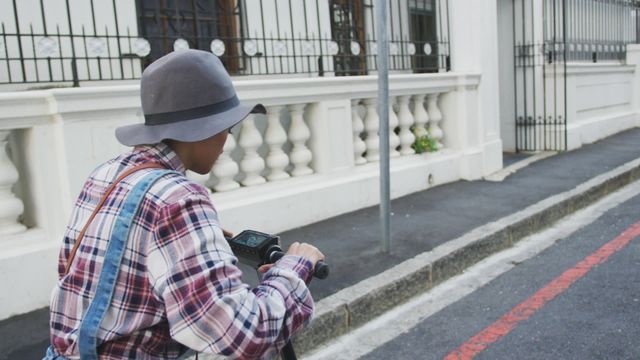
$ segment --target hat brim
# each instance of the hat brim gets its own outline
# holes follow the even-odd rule
[[[226,111],[199,118],[159,125],[153,125],[137,124],[118,127],[115,132],[117,140],[122,144],[128,146],[134,146],[146,144],[154,144],[168,139],[186,142],[194,142],[203,140],[211,137],[234,126],[244,119],[251,113],[259,113],[266,114],[266,109],[261,103],[254,106],[240,105]]]

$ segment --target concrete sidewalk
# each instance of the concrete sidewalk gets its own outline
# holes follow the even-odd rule
[[[318,307],[315,323],[295,342],[299,353],[318,345],[331,338],[347,332],[403,301],[460,272],[469,265],[494,252],[510,246],[514,242],[640,177],[640,152],[640,129],[633,129],[572,152],[564,153],[536,162],[499,182],[478,181],[447,184],[392,201],[392,254],[380,254],[378,206],[365,209],[280,234],[285,245],[297,240],[314,244],[324,252],[331,267],[331,276],[325,281],[314,280],[310,286]],[[43,310],[0,322],[0,359],[31,359],[41,355],[48,341],[47,310]]]

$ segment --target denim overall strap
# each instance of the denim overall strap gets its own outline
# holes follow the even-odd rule
[[[45,357],[41,360],[68,360],[68,359],[58,354],[53,347],[54,346],[49,346],[47,349]]]
[[[138,210],[147,191],[159,178],[168,173],[177,173],[170,170],[153,170],[135,185],[127,196],[121,208],[116,220],[111,237],[108,243],[104,258],[103,268],[100,274],[95,295],[82,321],[79,331],[79,337],[78,341],[80,356],[83,360],[97,360],[97,332],[111,302],[116,282],[133,219]]]

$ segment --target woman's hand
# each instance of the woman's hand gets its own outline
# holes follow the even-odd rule
[[[317,248],[312,245],[305,243],[294,242],[289,248],[285,255],[301,256],[312,262],[314,269],[318,261],[324,261],[325,257]],[[266,264],[259,267],[258,270],[261,273],[265,273],[275,264]]]

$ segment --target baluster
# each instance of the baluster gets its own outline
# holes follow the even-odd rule
[[[416,137],[423,137],[429,134],[426,127],[429,121],[429,117],[424,107],[424,100],[426,95],[422,94],[423,95],[415,95],[412,97],[413,103],[413,115],[415,120],[414,133]]]
[[[269,152],[266,158],[266,163],[270,171],[266,178],[270,181],[275,181],[291,177],[284,170],[289,163],[289,159],[286,153],[282,149],[282,145],[284,145],[287,140],[287,135],[280,121],[280,112],[284,106],[270,106],[267,110],[268,127],[265,134],[265,141],[269,146]]]
[[[400,155],[411,155],[416,153],[411,146],[412,146],[415,141],[415,135],[411,131],[411,127],[414,123],[414,118],[409,108],[409,101],[412,96],[398,96],[399,107],[398,118],[399,122],[400,130],[399,136],[401,145]]]
[[[400,139],[395,132],[396,127],[398,127],[399,121],[397,116],[393,108],[394,103],[395,105],[395,97],[389,97],[389,116],[388,120],[389,128],[389,143],[390,157],[396,157],[401,154],[396,150],[400,144]]]
[[[19,177],[17,170],[7,154],[8,140],[11,131],[5,130],[0,132],[0,235],[6,235],[18,233],[26,230],[26,227],[18,221],[19,216],[24,212],[24,206],[22,200],[15,196],[12,192],[11,187],[18,181]]]
[[[240,163],[240,168],[245,175],[244,179],[240,182],[243,186],[252,186],[265,183],[266,179],[260,175],[265,166],[265,162],[260,156],[257,151],[262,144],[262,138],[260,133],[255,125],[253,115],[249,115],[246,119],[242,121],[242,126],[239,138],[239,144],[244,151],[244,156]]]
[[[310,131],[304,120],[303,115],[306,104],[296,104],[288,106],[291,116],[291,123],[288,135],[290,140],[293,145],[289,155],[290,160],[293,165],[293,169],[291,173],[294,176],[300,176],[312,174],[313,170],[309,166],[312,159],[312,153],[306,145],[306,141],[310,138]]]
[[[358,165],[366,163],[367,161],[363,156],[363,154],[366,150],[366,146],[365,142],[361,139],[360,135],[364,129],[364,123],[362,119],[359,114],[358,110],[360,101],[359,99],[351,100],[352,120],[353,138],[354,154],[355,164]]]
[[[239,166],[231,157],[231,153],[236,147],[236,142],[233,135],[229,134],[223,149],[223,153],[219,157],[212,170],[212,173],[219,182],[213,187],[216,192],[221,192],[233,190],[239,188],[240,184],[233,179],[239,173]]]
[[[364,123],[366,134],[367,134],[365,142],[367,155],[366,156],[366,160],[370,162],[379,160],[379,136],[378,132],[379,128],[379,118],[377,112],[377,100],[375,99],[365,99],[364,102],[366,109],[366,113]]]
[[[427,97],[427,102],[428,104],[427,109],[429,116],[430,120],[429,124],[429,132],[433,138],[436,142],[436,146],[438,150],[443,147],[442,140],[444,136],[443,130],[439,127],[439,123],[442,119],[442,115],[440,110],[437,104],[439,94],[429,94]]]

